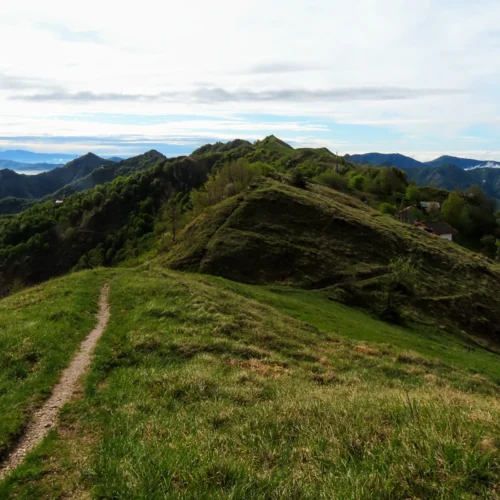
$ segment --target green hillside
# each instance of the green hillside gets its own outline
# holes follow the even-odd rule
[[[328,288],[332,297],[350,304],[363,306],[380,313],[387,303],[387,282],[390,277],[389,262],[398,256],[413,261],[415,268],[414,289],[411,293],[403,287],[399,293],[410,317],[430,317],[441,324],[451,324],[479,336],[498,338],[500,315],[500,271],[483,257],[473,254],[457,245],[383,215],[351,196],[317,185],[304,190],[271,180],[263,180],[255,183],[244,192],[208,210],[187,227],[179,242],[165,258],[165,262],[174,268],[216,275],[247,283],[278,283],[311,288]]]
[[[0,497],[9,498],[91,497],[96,498],[439,498],[494,498],[498,490],[500,466],[499,453],[498,355],[476,349],[473,363],[465,344],[430,331],[428,353],[420,354],[422,331],[388,325],[362,313],[311,295],[318,292],[291,292],[168,271],[153,262],[147,267],[122,271],[111,285],[111,323],[103,336],[81,397],[65,408],[60,426],[0,487]],[[23,304],[24,295],[13,295],[9,304]]]
[[[128,159],[110,163],[103,165],[99,168],[94,170],[86,176],[67,185],[51,195],[51,198],[63,198],[75,193],[87,190],[112,181],[118,177],[125,177],[141,171],[147,170],[158,164],[162,163],[166,160],[165,156],[154,150],[148,152]]]
[[[25,285],[31,285],[65,273],[74,268],[82,269],[104,265],[115,265],[129,258],[136,257],[153,246],[163,227],[161,220],[163,203],[175,192],[187,193],[194,188],[200,187],[206,181],[210,166],[206,161],[186,158],[166,162],[146,171],[140,171],[128,177],[119,177],[113,181],[65,198],[63,204],[59,205],[50,200],[36,205],[13,217],[0,219],[0,296],[7,294],[15,281]]]
[[[84,191],[109,182],[120,176],[129,176],[133,174],[150,168],[166,160],[165,156],[153,150],[143,154],[124,160],[115,161],[114,159],[103,160],[90,153],[69,163],[65,166],[46,173],[50,178],[50,182],[45,182],[44,190],[36,189],[28,192],[26,187],[32,184],[38,187],[44,179],[44,173],[36,176],[24,176],[18,177],[14,172],[7,174],[18,179],[19,189],[9,183],[5,184],[3,193],[0,197],[0,214],[16,214],[34,205],[48,201],[54,201],[58,199],[64,199],[72,194]]]
[[[79,269],[104,265],[115,265],[157,247],[168,225],[167,200],[177,198],[184,220],[191,216],[193,190],[202,188],[210,175],[214,176],[222,169],[239,161],[244,169],[250,164],[252,172],[268,175],[274,172],[282,174],[300,166],[310,177],[329,169],[346,168],[341,159],[324,149],[294,149],[288,146],[279,146],[287,151],[286,156],[275,150],[274,144],[282,144],[276,139],[269,138],[254,145],[238,140],[225,144],[208,145],[189,157],[166,159],[156,151],[94,169],[89,175],[40,200],[28,201],[29,207],[24,206],[26,201],[8,197],[0,202],[6,211],[14,212],[24,207],[24,211],[17,215],[0,217],[0,297],[8,292],[15,279],[30,285],[64,273],[75,267]],[[54,205],[55,199],[61,199],[64,204]]]

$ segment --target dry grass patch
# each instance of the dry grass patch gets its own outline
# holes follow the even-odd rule
[[[398,353],[395,358],[396,361],[405,364],[422,365],[430,368],[434,368],[442,365],[442,362],[440,360],[429,358],[424,357],[418,353],[409,350]]]
[[[369,356],[375,356],[377,357],[382,356],[382,352],[379,349],[371,347],[364,345],[356,345],[354,348],[355,351],[362,354]]]

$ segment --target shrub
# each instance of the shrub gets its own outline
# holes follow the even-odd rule
[[[379,211],[382,213],[391,215],[395,215],[396,211],[396,206],[386,202],[383,202],[379,207]]]
[[[352,177],[349,182],[349,188],[362,191],[364,186],[365,181],[364,177],[360,174],[359,174]]]
[[[317,176],[314,180],[319,183],[323,184],[333,189],[341,190],[342,191],[347,189],[348,183],[347,179],[333,170],[328,170]]]
[[[301,170],[297,169],[292,169],[291,171],[290,184],[293,186],[303,189],[305,188],[307,184],[307,180],[304,174]]]

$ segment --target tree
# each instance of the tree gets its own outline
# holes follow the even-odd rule
[[[104,195],[100,192],[98,191],[94,193],[93,199],[93,203],[95,206],[99,206],[103,203],[104,199]]]
[[[405,198],[410,205],[417,205],[420,200],[420,191],[416,185],[412,184],[410,184],[407,188],[405,194]]]
[[[410,258],[406,258],[399,256],[391,260],[388,266],[387,297],[387,302],[385,311],[383,312],[383,316],[391,320],[399,319],[400,314],[395,303],[395,299],[399,292],[405,292],[408,294],[413,294],[416,288],[418,273]]]
[[[346,190],[348,183],[347,179],[333,170],[327,170],[314,178],[315,181],[323,184],[331,188],[339,190]]]
[[[496,239],[494,235],[486,235],[482,237],[480,241],[481,245],[481,252],[486,255],[490,257],[494,257],[496,255],[497,251],[497,246],[496,244],[498,240]]]
[[[453,192],[447,197],[442,206],[441,213],[444,221],[461,231],[465,230],[468,223],[468,210],[464,199],[458,192]]]
[[[361,174],[358,174],[350,178],[349,184],[349,188],[357,190],[362,191],[365,183],[365,179],[364,178]]]
[[[172,242],[175,243],[176,239],[177,232],[182,211],[182,204],[178,199],[179,195],[175,196],[171,196],[167,203],[166,210],[166,217],[172,236]]]

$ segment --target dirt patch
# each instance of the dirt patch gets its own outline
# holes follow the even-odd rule
[[[56,424],[60,410],[66,403],[70,401],[77,391],[78,387],[78,381],[85,372],[90,364],[92,354],[98,341],[106,327],[110,316],[108,299],[109,291],[109,285],[104,285],[101,293],[96,326],[81,344],[78,352],[69,365],[62,373],[61,379],[54,387],[51,395],[42,408],[36,411],[19,442],[0,467],[0,480],[22,463],[27,454],[33,450]]]

